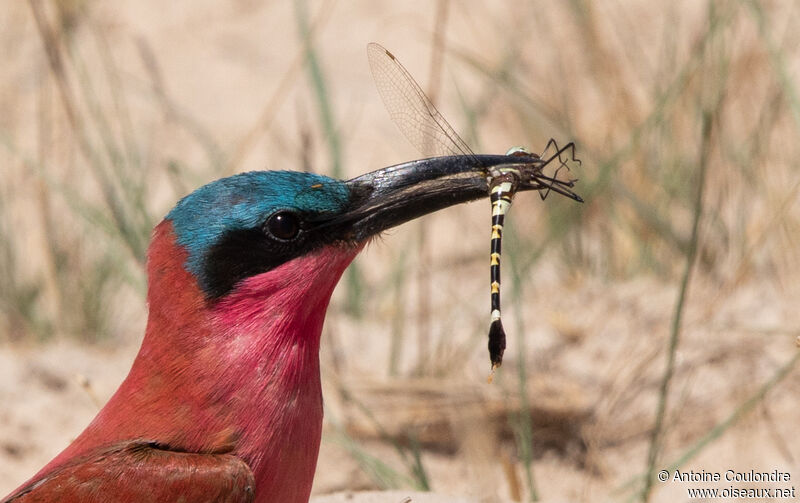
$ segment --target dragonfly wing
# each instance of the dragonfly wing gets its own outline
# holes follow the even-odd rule
[[[370,43],[367,48],[369,61],[376,87],[392,119],[409,141],[425,156],[456,155],[475,155],[472,151],[439,112],[410,74],[396,58],[393,54],[377,43]]]

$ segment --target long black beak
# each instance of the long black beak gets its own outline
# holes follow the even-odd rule
[[[427,214],[450,206],[482,198],[489,198],[489,178],[501,168],[512,168],[520,172],[518,191],[529,190],[539,190],[543,195],[552,191],[580,202],[584,201],[571,190],[576,180],[560,180],[543,174],[543,168],[546,163],[537,156],[485,155],[449,156],[417,160],[385,168],[362,175],[346,182],[350,190],[350,209],[335,220],[344,223],[342,219],[349,223],[350,237],[356,241],[362,241],[382,231]]]

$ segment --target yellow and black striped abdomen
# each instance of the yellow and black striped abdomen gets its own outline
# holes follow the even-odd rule
[[[491,297],[491,320],[488,347],[493,370],[501,365],[504,351],[506,346],[506,336],[502,325],[500,305],[500,291],[501,273],[500,268],[504,219],[512,203],[516,181],[514,173],[508,172],[495,177],[490,184],[490,198],[492,210],[492,221],[490,261]]]

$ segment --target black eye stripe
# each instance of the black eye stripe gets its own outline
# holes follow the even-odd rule
[[[200,277],[200,283],[209,300],[213,301],[227,295],[241,281],[247,278],[273,269],[284,263],[334,241],[339,234],[337,230],[325,227],[322,223],[330,221],[330,217],[311,213],[303,213],[290,210],[280,210],[271,215],[259,226],[247,229],[237,229],[226,232],[209,249],[204,258],[203,272]],[[290,235],[296,231],[291,227],[294,218],[298,226],[294,238],[284,239],[274,234]],[[280,223],[281,229],[287,231],[283,234],[274,228]],[[275,221],[271,220],[279,214],[284,215]]]

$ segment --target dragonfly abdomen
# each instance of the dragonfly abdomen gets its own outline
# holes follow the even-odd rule
[[[504,351],[506,346],[506,336],[502,324],[500,299],[502,236],[505,216],[511,206],[519,175],[512,170],[502,172],[497,176],[492,178],[490,185],[490,199],[492,210],[492,222],[490,254],[491,304],[491,320],[488,347],[493,370],[501,365]]]

